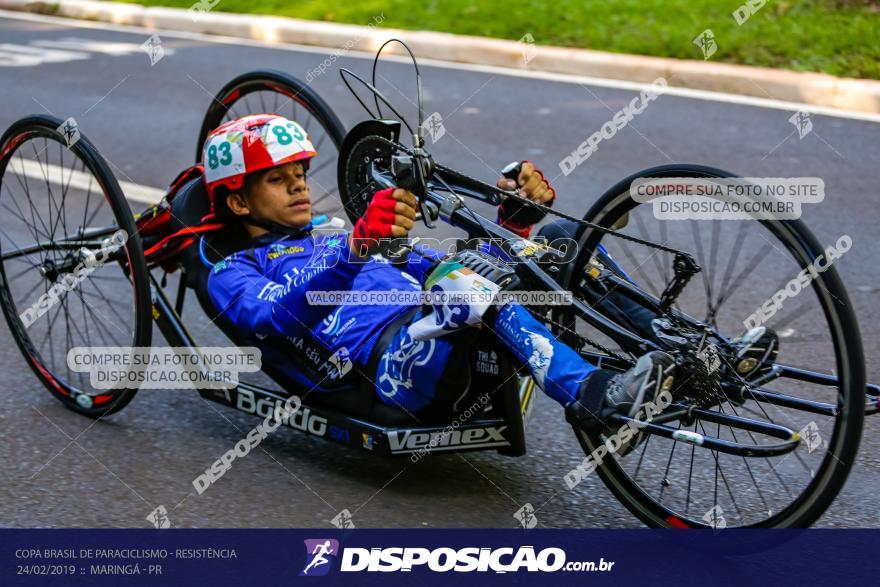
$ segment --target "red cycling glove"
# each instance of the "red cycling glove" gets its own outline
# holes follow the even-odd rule
[[[374,241],[385,238],[390,238],[394,236],[392,230],[395,219],[395,208],[398,201],[391,197],[396,188],[386,188],[375,193],[362,217],[356,223],[352,233],[354,250],[361,251],[365,254],[375,247]]]
[[[528,238],[532,226],[542,220],[546,216],[545,212],[512,199],[508,199],[498,207],[497,223],[507,229],[524,238]],[[536,168],[534,169],[551,193],[551,199],[542,204],[551,207],[556,197],[556,192],[540,170]],[[526,159],[523,164],[531,162]]]

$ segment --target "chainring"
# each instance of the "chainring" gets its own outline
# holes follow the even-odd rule
[[[349,132],[340,148],[338,159],[337,178],[341,201],[348,217],[353,224],[363,215],[375,191],[385,188],[373,179],[371,171],[374,166],[382,170],[390,170],[394,147],[389,141],[396,142],[399,134],[400,124],[394,121],[368,120],[357,125]]]

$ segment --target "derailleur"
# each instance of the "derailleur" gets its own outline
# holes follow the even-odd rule
[[[675,360],[678,367],[678,375],[677,380],[682,382],[673,395],[676,399],[684,399],[691,402],[692,407],[705,407],[716,404],[725,399],[722,394],[720,385],[722,372],[722,363],[718,348],[710,339],[710,332],[681,328],[664,316],[651,321],[656,339],[666,346]]]
[[[673,263],[674,276],[661,295],[659,307],[661,314],[667,314],[691,278],[702,270],[701,268],[691,256],[685,253],[677,253],[674,258]]]

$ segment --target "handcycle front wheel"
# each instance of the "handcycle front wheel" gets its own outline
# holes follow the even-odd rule
[[[135,396],[137,385],[92,386],[89,374],[69,367],[68,352],[75,347],[149,347],[152,338],[149,281],[141,240],[127,201],[103,157],[73,122],[40,115],[24,118],[12,124],[0,139],[0,264],[0,304],[13,338],[38,379],[68,408],[96,419],[121,410]]]
[[[779,355],[772,359],[760,377],[749,379],[746,392],[736,402],[721,393],[711,411],[780,425],[798,433],[802,440],[793,451],[775,457],[728,454],[649,434],[628,456],[608,455],[595,470],[614,495],[637,517],[651,527],[805,527],[815,522],[837,497],[856,458],[862,428],[866,398],[865,366],[858,327],[847,293],[835,268],[826,260],[825,267],[796,295],[786,300],[763,324],[777,337]],[[722,170],[692,165],[670,165],[645,170],[621,181],[602,196],[584,218],[603,227],[626,225],[619,231],[692,253],[702,270],[679,297],[675,309],[705,323],[729,340],[743,333],[748,317],[797,278],[798,274],[824,256],[834,239],[823,247],[801,220],[661,220],[652,214],[652,203],[637,203],[628,192],[633,181],[640,178],[728,178],[734,176]],[[571,290],[593,303],[588,266],[601,243],[622,271],[647,292],[659,298],[671,274],[671,254],[645,247],[587,228],[578,234],[579,254],[565,280]],[[697,419],[666,422],[690,438],[714,436],[732,442],[760,446],[766,439],[762,434]],[[574,430],[585,453],[589,455],[608,438]],[[585,333],[585,327],[559,314],[568,328]]]

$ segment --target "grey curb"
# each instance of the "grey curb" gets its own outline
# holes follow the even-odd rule
[[[267,16],[214,12],[194,14],[190,10],[88,0],[0,0],[0,8],[139,27],[229,36],[273,43],[291,43],[357,51],[374,52],[382,42],[393,36],[406,41],[417,55],[446,61],[646,83],[662,77],[672,86],[786,101],[861,113],[880,114],[880,82],[819,74],[700,61],[694,61],[609,53],[600,51],[543,46],[532,48],[528,64],[523,53],[524,45],[518,42],[444,33],[399,30]]]

